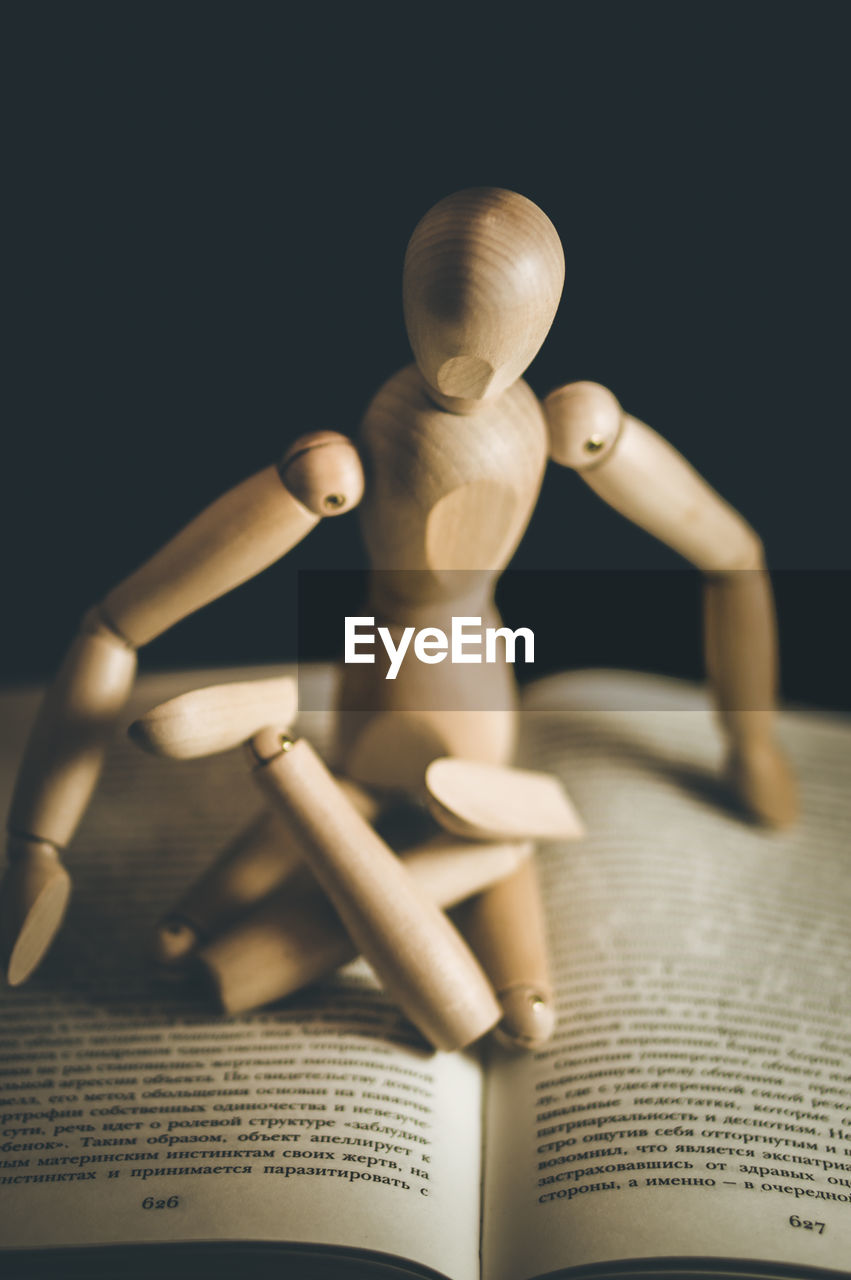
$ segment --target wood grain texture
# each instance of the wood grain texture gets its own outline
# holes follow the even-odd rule
[[[184,965],[201,941],[206,941],[272,893],[303,863],[305,852],[296,832],[281,812],[264,809],[230,842],[202,876],[192,885],[158,925],[154,943],[154,957],[161,970]],[[360,815],[370,824],[378,817],[381,807],[377,799],[348,779],[336,778],[337,785]]]
[[[91,612],[86,618],[39,710],[26,747],[13,794],[9,817],[8,864],[0,888],[0,945],[10,984],[22,983],[38,965],[60,927],[70,893],[70,879],[59,859],[59,852],[72,838],[100,775],[106,750],[114,733],[118,717],[131,691],[136,669],[136,654]]]
[[[278,815],[264,809],[226,847],[201,878],[191,886],[158,926],[154,950],[155,958],[160,965],[168,966],[183,963],[196,946],[275,890],[300,864],[300,851],[296,842],[290,839]]]
[[[286,996],[354,958],[358,951],[338,916],[312,875],[304,867],[246,916],[206,944],[198,953],[198,962],[206,972],[226,1013],[236,1013],[259,1007]],[[515,871],[530,854],[532,846],[521,844],[467,844],[442,834],[404,853],[403,866],[420,889],[440,907],[450,907]]]
[[[433,206],[417,225],[409,242],[404,263],[403,298],[407,330],[418,366],[428,383],[457,412],[463,412],[481,398],[496,399],[522,375],[543,342],[555,316],[564,281],[564,255],[557,232],[544,212],[524,196],[500,188],[471,188],[450,195]]]
[[[408,367],[389,380],[368,407],[358,438],[369,484],[359,515],[372,568],[365,612],[397,638],[404,627],[439,627],[449,633],[452,616],[481,617],[483,627],[501,625],[493,603],[494,584],[520,539],[536,503],[547,456],[547,431],[541,407],[528,386],[519,380],[496,402],[486,402],[465,418],[435,406],[417,367]],[[344,667],[340,690],[337,759],[343,769],[369,785],[421,790],[424,766],[436,755],[454,754],[498,762],[511,759],[515,738],[515,684],[512,669],[504,663],[458,666],[445,662],[431,667],[412,660],[404,663],[395,681],[385,681],[383,664]]]
[[[464,904],[455,914],[458,926],[478,957],[493,985],[503,1009],[503,1016],[498,1028],[499,1037],[510,1046],[528,1049],[539,1047],[551,1037],[556,1021],[549,969],[546,926],[534,862],[530,860],[484,893]]]
[[[450,196],[427,214],[413,233],[406,256],[403,287],[406,324],[417,364],[390,378],[369,406],[358,437],[369,484],[359,515],[373,572],[366,609],[397,638],[403,627],[439,627],[448,633],[452,616],[481,617],[483,627],[500,625],[492,600],[496,578],[511,557],[536,504],[549,447],[548,428],[540,405],[521,377],[549,329],[563,287],[564,255],[556,232],[542,211],[519,195],[494,189],[479,189]],[[504,765],[513,757],[516,729],[514,677],[507,663],[472,666],[406,664],[391,683],[379,664],[346,668],[340,689],[337,758],[346,771],[371,785],[421,791],[427,764],[443,754]],[[517,1033],[530,1032],[525,1004]],[[511,938],[504,933],[492,942],[511,950]]]
[[[55,848],[47,843],[19,839],[12,837],[8,846],[9,861],[0,890],[0,951],[5,965],[7,982],[14,987],[27,979],[39,963],[62,922],[70,895],[71,882]]]
[[[768,572],[755,569],[708,577],[704,585],[704,641],[707,670],[722,723],[730,745],[727,769],[733,787],[749,813],[769,826],[782,827],[791,824],[798,816],[798,791],[794,775],[775,739],[774,730],[778,677],[778,649],[773,597]]]
[[[356,451],[348,438],[336,432],[320,431],[299,437],[288,450],[278,468],[280,476],[289,492],[305,507],[318,516],[331,517],[342,514],[356,506],[362,497],[364,486],[363,471]]]
[[[479,966],[447,919],[417,886],[396,857],[350,804],[314,751],[303,738],[275,757],[279,735],[271,728],[255,735],[251,743],[257,758],[268,760],[252,774],[273,805],[282,807],[307,851],[310,869],[330,899],[354,942],[371,964],[391,996],[434,1047],[454,1050],[479,1038],[497,1022],[501,1011]]]
[[[618,401],[608,389],[592,382],[575,382],[553,390],[544,400],[543,407],[549,429],[551,458],[560,465],[579,470],[598,465],[611,451],[618,439],[623,425],[624,415]]]
[[[26,751],[13,798],[9,824],[12,834],[61,847],[71,839],[98,779],[107,742],[131,688],[135,671],[135,649],[190,613],[267,567],[300,540],[320,519],[291,494],[276,467],[268,467],[218,499],[131,576],[109,593],[101,606],[89,614],[43,704]],[[316,496],[321,477],[334,501],[323,504],[336,514],[359,501],[363,474],[354,447],[343,438],[322,433],[320,440],[304,438],[299,457],[311,457],[307,470],[294,458],[294,480]],[[4,910],[6,954],[25,936],[28,971],[45,951],[58,927],[62,912],[45,907],[49,896],[42,892],[33,902],[20,866],[8,870]],[[270,715],[254,717],[246,733]],[[193,730],[208,742],[210,728]],[[179,950],[185,940],[171,939]]]
[[[290,726],[296,717],[298,701],[297,681],[290,676],[246,682],[234,682],[190,691],[152,709],[131,724],[128,733],[136,744],[153,754],[178,759],[190,759],[228,750],[245,742],[259,725],[272,722]]]
[[[758,537],[742,517],[704,481],[692,467],[667,441],[635,418],[626,415],[617,445],[600,464],[581,473],[589,487],[620,513],[669,546],[702,571],[717,572],[758,568],[762,566],[762,548]]]
[[[271,466],[249,478],[216,500],[121,584],[108,593],[103,602],[104,615],[136,647],[144,645],[188,615],[252,577],[279,559],[311,530],[321,518],[305,508],[285,487],[275,466]]]
[[[706,575],[704,594],[704,636],[707,670],[723,726],[730,741],[729,771],[735,790],[751,815],[771,826],[783,826],[794,820],[797,812],[797,793],[792,773],[772,734],[777,688],[777,635],[772,593],[760,539],[746,521],[710,487],[672,446],[641,422],[625,414],[620,431],[605,444],[600,462],[581,471],[587,485],[619,512],[674,549]],[[548,403],[550,418],[565,439],[591,400],[600,403],[600,396],[558,394]]]
[[[504,664],[457,667],[445,662],[439,666],[426,666],[412,659],[403,664],[394,682],[383,679],[384,663],[345,668],[338,701],[336,759],[340,769],[367,786],[421,795],[426,766],[436,757],[450,754],[499,764],[511,759],[515,749],[517,692],[512,670]],[[429,625],[450,624],[455,602],[423,609]],[[489,600],[475,602],[485,626],[498,626],[500,620]],[[376,614],[394,638],[397,643],[402,627]],[[419,616],[412,609],[407,618]]]
[[[71,839],[100,774],[105,750],[115,731],[117,719],[131,691],[136,669],[136,655],[112,632],[89,615],[43,701],[30,736],[18,776],[10,810],[9,823],[11,831],[62,847]]]
[[[549,774],[492,765],[456,758],[445,758],[432,761],[426,770],[425,781],[429,808],[436,820],[449,832],[471,839],[575,839],[585,834],[582,821],[558,779]]]
[[[548,333],[563,288],[564,256],[557,233],[543,211],[517,192],[472,187],[441,200],[416,226],[404,258],[404,315],[416,362],[385,382],[365,412],[358,449],[338,433],[322,431],[297,439],[282,460],[222,496],[104,599],[101,617],[75,645],[37,724],[16,794],[11,823],[21,835],[62,844],[70,838],[98,776],[104,743],[132,680],[132,649],[260,571],[298,542],[322,518],[357,506],[368,480],[360,517],[372,571],[364,611],[397,640],[406,628],[438,627],[449,634],[453,616],[480,617],[482,628],[501,625],[492,600],[496,580],[513,553],[537,502],[547,456],[580,471],[588,486],[615,509],[675,549],[706,574],[705,623],[707,667],[730,746],[730,776],[751,814],[779,826],[795,813],[794,781],[772,738],[777,662],[773,605],[758,536],[656,432],[623,412],[613,394],[593,382],[574,382],[553,392],[542,407],[521,376]],[[474,666],[409,662],[388,682],[383,664],[345,667],[338,702],[337,766],[377,792],[423,793],[426,769],[438,756],[502,766],[513,757],[516,729],[514,674],[506,662]],[[159,936],[161,959],[175,963],[196,946],[203,917],[220,922],[231,908],[267,892],[280,868],[266,827],[251,828],[201,884],[195,919],[170,916]],[[507,779],[499,789],[443,761],[462,789],[430,799],[441,819],[469,835],[530,834],[527,812],[550,821],[534,833],[560,836],[571,825],[551,791],[531,797]],[[194,721],[163,709],[136,732],[158,751],[187,757],[234,744],[263,722],[290,722],[288,708],[255,706],[254,695],[229,693],[217,713],[199,697]],[[482,987],[452,1029],[442,1024],[415,974],[402,982],[403,995],[431,1035],[454,1042],[486,1016]],[[366,876],[349,893],[348,911],[364,928],[372,907]],[[32,899],[49,867],[37,850],[30,889],[11,895],[18,904]],[[517,923],[506,906],[494,906],[481,928],[506,931]],[[321,850],[333,879],[343,874],[312,826],[307,847]],[[377,946],[392,971],[389,912],[385,911]],[[364,835],[364,859],[378,855]],[[35,954],[31,926],[26,956]]]
[[[547,425],[539,402],[525,381],[517,380],[499,400],[478,405],[475,413],[462,417],[435,405],[420,370],[410,365],[391,377],[375,395],[364,415],[358,438],[369,483],[359,514],[372,569],[381,572],[381,592],[390,599],[423,603],[422,585],[412,591],[389,574],[422,571],[429,595],[444,597],[451,592],[453,570],[499,573],[510,558],[535,506],[548,451]]]

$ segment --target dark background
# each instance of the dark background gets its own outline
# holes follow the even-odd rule
[[[850,706],[844,602],[849,584],[846,269],[847,76],[839,4],[593,2],[512,5],[338,4],[296,13],[284,3],[8,4],[4,10],[9,143],[4,164],[8,262],[7,409],[2,453],[5,611],[0,679],[42,679],[59,661],[82,611],[222,490],[279,457],[298,434],[326,426],[352,434],[370,394],[409,357],[400,306],[401,258],[414,223],[437,198],[466,185],[502,185],[526,193],[549,213],[565,244],[568,278],[559,317],[527,377],[539,395],[571,379],[597,379],[670,440],[758,528],[777,573],[787,695],[827,706]],[[576,570],[542,602],[535,573],[515,574],[505,608],[514,626],[549,620],[539,667],[607,663],[695,674],[701,669],[696,584],[677,558],[604,508],[575,475],[551,467],[538,510],[515,563],[522,569]],[[145,651],[149,668],[276,660],[295,656],[296,571],[362,565],[354,517],[326,521],[280,566],[189,620]],[[307,652],[327,646],[321,621]]]

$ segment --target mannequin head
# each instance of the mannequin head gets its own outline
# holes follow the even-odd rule
[[[564,281],[564,257],[560,240],[550,220],[534,203],[517,193],[497,188],[470,188],[444,198],[427,213],[414,230],[405,257],[403,291],[406,326],[418,368],[440,404],[462,411],[474,409],[478,402],[495,399],[522,375],[542,344],[555,316]]]

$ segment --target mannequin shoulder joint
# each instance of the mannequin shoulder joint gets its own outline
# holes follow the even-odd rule
[[[601,385],[593,382],[574,382],[556,389],[547,396],[543,403],[550,439],[550,456],[561,465],[580,470],[597,465],[607,457],[615,445],[622,427],[623,411],[615,396]]]

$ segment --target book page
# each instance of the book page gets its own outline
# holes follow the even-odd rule
[[[776,834],[758,828],[731,810],[719,779],[721,740],[701,694],[675,682],[610,673],[543,680],[526,696],[525,764],[559,773],[587,823],[589,835],[581,844],[549,848],[541,857],[558,992],[559,1022],[551,1045],[535,1055],[497,1056],[488,1079],[483,1266],[484,1280],[516,1280],[584,1264],[633,1259],[698,1258],[756,1260],[847,1270],[851,1253],[851,864],[851,734],[838,718],[786,714],[782,734],[801,781],[804,816],[794,829]]]
[[[61,936],[39,972],[24,988],[0,991],[0,1241],[7,1250],[154,1242],[273,1241],[398,1256],[459,1280],[478,1280],[482,1071],[472,1056],[434,1054],[379,992],[365,963],[355,963],[339,977],[266,1011],[237,1018],[220,1017],[195,993],[153,986],[144,955],[154,922],[259,805],[240,752],[188,763],[157,760],[119,742],[67,863],[74,879],[72,906]],[[36,696],[9,693],[3,699],[5,729],[2,774],[5,804]],[[201,684],[271,673],[231,671],[142,680],[127,720],[167,697]],[[320,744],[328,718],[313,713],[303,730]]]

